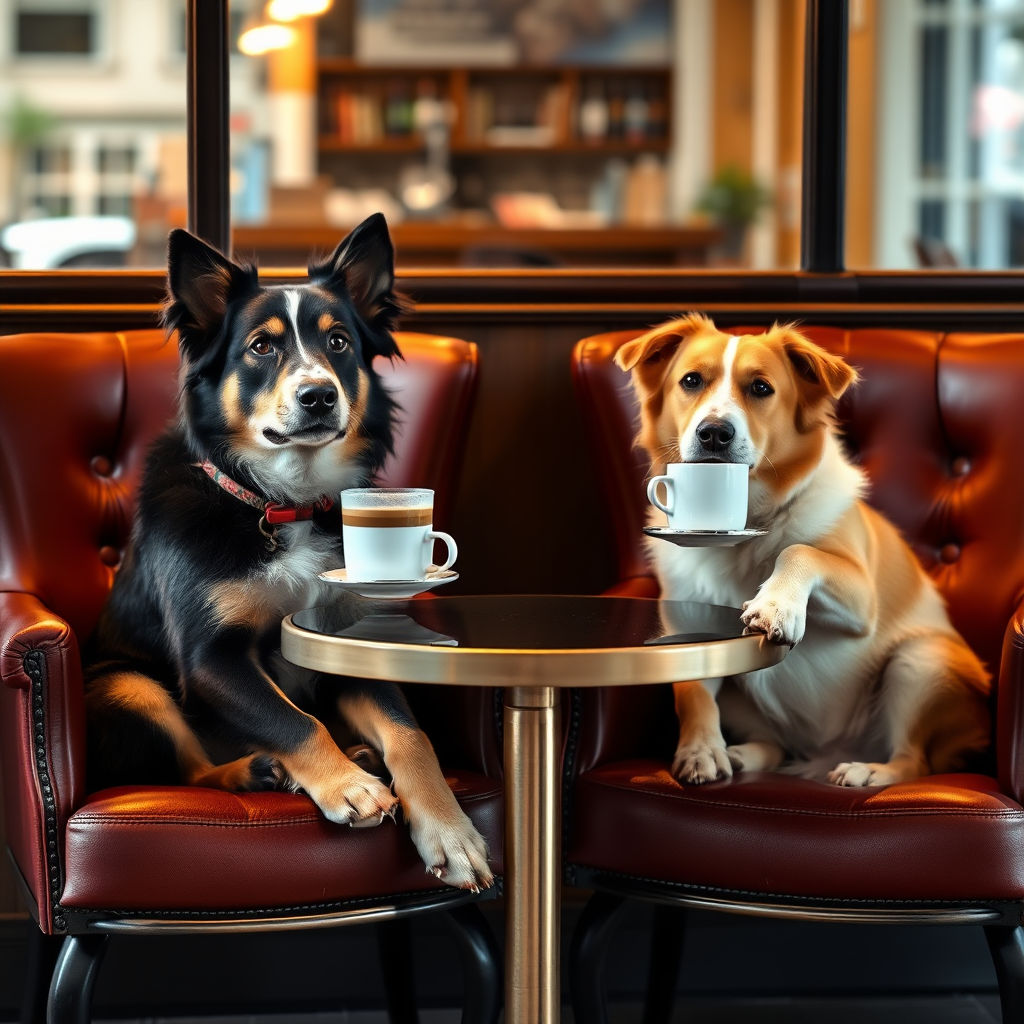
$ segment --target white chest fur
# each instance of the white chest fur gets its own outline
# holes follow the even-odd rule
[[[274,592],[277,605],[285,614],[329,600],[329,589],[317,579],[318,574],[342,565],[341,545],[339,540],[315,528],[311,521],[281,525],[278,529],[277,536],[279,547],[264,569],[263,578],[266,586]]]

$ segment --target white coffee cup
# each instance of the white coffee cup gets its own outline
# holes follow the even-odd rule
[[[457,559],[457,546],[452,536],[432,529],[433,490],[423,488],[354,488],[341,491],[343,543],[347,578],[351,581],[364,582],[425,579],[428,568],[432,563],[433,544],[436,539],[442,540],[448,548],[448,558],[438,569],[448,569]]]
[[[668,515],[670,529],[684,531],[737,531],[745,528],[747,515],[749,466],[741,463],[696,462],[667,464],[665,474],[651,478],[647,490],[648,501]],[[663,504],[658,498],[658,484],[665,486],[667,501]]]

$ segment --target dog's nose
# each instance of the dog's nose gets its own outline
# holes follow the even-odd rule
[[[337,390],[334,385],[327,382],[317,382],[301,386],[297,392],[297,397],[301,406],[309,412],[316,414],[321,414],[334,407],[337,401],[338,395]]]
[[[717,452],[728,448],[735,435],[735,429],[728,421],[708,419],[702,422],[698,427],[696,433],[697,438],[703,449],[712,452]]]

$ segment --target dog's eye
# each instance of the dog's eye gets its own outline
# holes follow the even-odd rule
[[[768,382],[759,378],[752,382],[749,389],[751,394],[756,397],[766,397],[774,393],[774,390]]]
[[[349,345],[348,339],[343,335],[335,333],[328,338],[328,347],[332,352],[339,353],[345,351]]]
[[[270,341],[264,336],[258,336],[251,341],[249,345],[249,350],[258,356],[265,356],[270,354],[274,351],[274,347]]]
[[[703,384],[703,379],[701,374],[694,372],[690,372],[685,375],[680,382],[682,387],[687,390],[698,390]]]

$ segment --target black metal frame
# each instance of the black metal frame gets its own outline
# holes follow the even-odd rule
[[[801,232],[801,266],[806,272],[837,273],[845,268],[844,229],[848,23],[848,0],[807,0],[803,137],[803,178]]]
[[[688,910],[692,908],[775,918],[872,924],[980,925],[984,930],[997,975],[1003,1021],[1024,1019],[1024,904],[1017,902],[954,901],[876,902],[834,901],[730,892],[617,875],[573,865],[570,870],[573,883],[595,890],[579,919],[571,940],[568,969],[574,1019],[594,1024],[608,1024],[602,971],[612,939],[631,898],[655,904],[650,963],[642,1024],[670,1024],[685,943]]]
[[[40,936],[34,964],[36,974],[29,973],[20,1024],[42,1024],[42,989],[48,984],[45,1012],[45,1024],[90,1024],[93,991],[108,944],[109,934],[103,931],[85,931],[65,937]],[[497,1024],[503,1001],[503,982],[499,946],[475,899],[452,898],[445,915],[455,940],[464,972],[463,1024]],[[417,1024],[419,1019],[415,998],[411,935],[408,917],[423,910],[410,901],[393,916],[377,922],[377,939],[390,1024]],[[260,922],[238,922],[235,931],[259,930]],[[213,927],[208,923],[195,923],[191,930],[198,933]],[[275,927],[273,923],[261,922],[267,927]]]
[[[228,0],[187,0],[186,10],[188,229],[224,253],[230,253],[229,132],[229,35]]]

